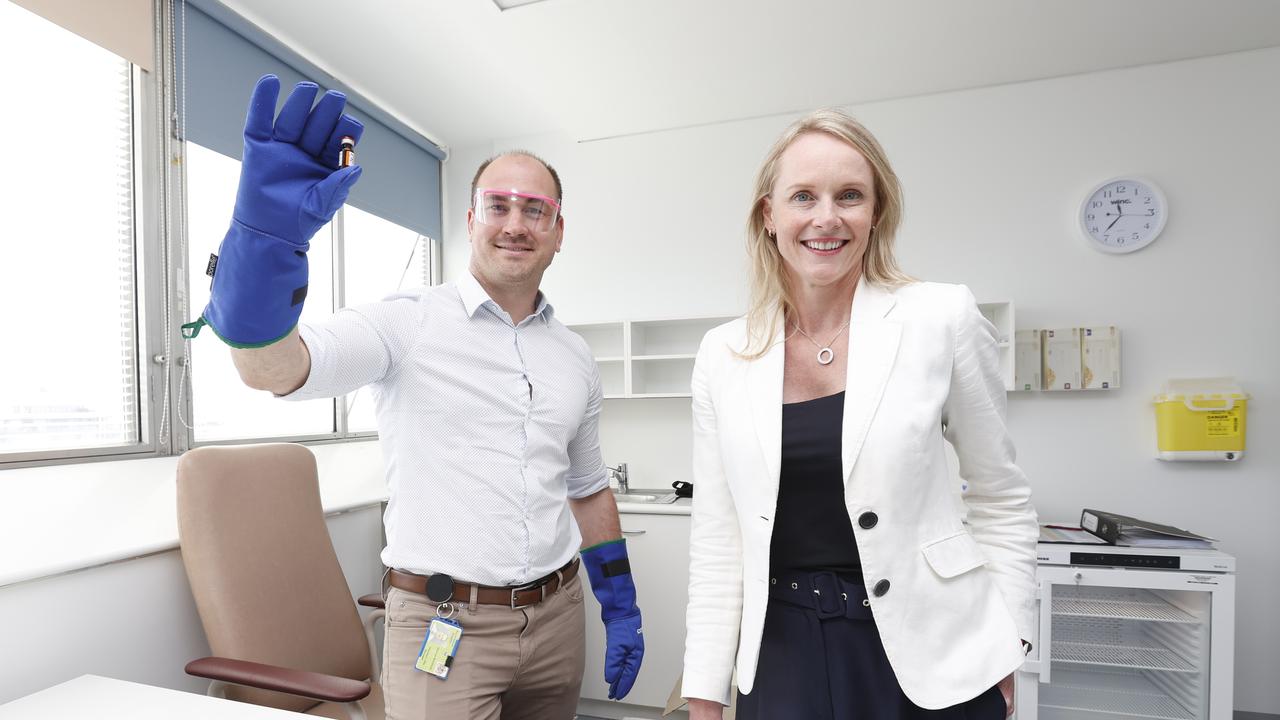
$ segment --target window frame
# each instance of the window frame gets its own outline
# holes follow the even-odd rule
[[[349,431],[347,422],[349,395],[331,400],[331,433],[195,441],[190,374],[193,370],[180,325],[202,309],[189,307],[189,237],[186,222],[186,142],[180,121],[172,50],[175,27],[183,22],[171,0],[162,0],[155,5],[156,35],[156,67],[152,72],[130,62],[133,157],[134,294],[137,424],[138,442],[123,446],[67,448],[0,453],[0,471],[26,467],[176,456],[194,447],[273,442],[291,442],[319,445],[378,439],[377,431]],[[345,306],[345,209],[338,210],[333,223],[333,313]],[[441,240],[424,235],[423,252],[431,285],[440,284],[442,276]]]
[[[134,259],[133,269],[136,372],[135,389],[138,441],[129,445],[48,449],[0,453],[0,470],[13,468],[92,461],[157,457],[165,454],[155,427],[161,408],[162,393],[157,393],[156,388],[163,388],[163,368],[152,349],[163,346],[163,324],[152,320],[162,314],[163,291],[154,279],[163,277],[159,257],[162,242],[161,191],[162,152],[158,151],[158,122],[161,96],[155,75],[130,62],[130,121],[132,140]]]

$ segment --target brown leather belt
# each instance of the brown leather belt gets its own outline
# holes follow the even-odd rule
[[[556,593],[561,588],[561,577],[566,584],[577,574],[580,560],[576,557],[556,571],[524,585],[501,587],[476,585],[476,602],[480,604],[509,606],[513,610],[537,604]],[[425,596],[428,577],[398,570],[392,568],[389,573],[390,586]],[[454,580],[452,603],[467,604],[471,601],[473,584]]]

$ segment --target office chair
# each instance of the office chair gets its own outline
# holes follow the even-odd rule
[[[382,720],[384,713],[373,624],[384,616],[381,595],[364,596],[359,603],[377,609],[362,623],[332,545],[322,511],[315,458],[307,448],[292,443],[197,448],[182,455],[177,467],[177,507],[181,553],[197,608],[213,655],[187,664],[186,673],[211,679],[210,695],[340,720]]]

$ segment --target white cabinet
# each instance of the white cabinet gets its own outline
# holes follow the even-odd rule
[[[687,603],[690,519],[689,515],[622,513],[621,523],[637,589],[637,601],[642,613],[646,650],[640,673],[631,693],[622,701],[626,704],[660,708],[664,706],[682,668],[685,634],[685,615]],[[586,595],[586,666],[581,697],[590,700],[607,700],[608,688],[603,679],[604,629],[600,619],[600,607],[589,591]],[[612,705],[625,715],[625,705]],[[598,715],[602,712],[593,707],[587,714]]]
[[[708,317],[656,320],[629,320],[613,322],[572,325],[567,326],[586,340],[600,368],[605,398],[668,397],[689,397],[693,364],[700,341],[707,331],[734,318],[730,317]]]

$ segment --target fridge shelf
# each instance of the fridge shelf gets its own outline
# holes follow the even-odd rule
[[[1040,707],[1072,711],[1072,716],[1081,712],[1087,712],[1138,718],[1150,718],[1160,720],[1192,720],[1194,716],[1184,707],[1169,696],[1157,691],[1122,690],[1084,686],[1060,686],[1055,683],[1041,688]]]
[[[1118,667],[1179,672],[1199,672],[1196,668],[1172,651],[1161,648],[1055,641],[1051,649],[1051,661]]]
[[[1093,588],[1089,595],[1061,595],[1053,597],[1053,616],[1088,617],[1193,624],[1200,622],[1196,617],[1176,607],[1149,591],[1120,588]]]

